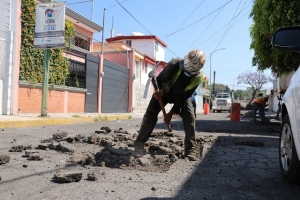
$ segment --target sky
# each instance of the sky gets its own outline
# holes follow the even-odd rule
[[[257,68],[252,66],[252,58],[254,54],[253,50],[250,50],[251,39],[249,30],[253,22],[249,16],[252,8],[253,0],[164,0],[64,0],[67,7],[77,12],[81,15],[89,19],[102,26],[104,21],[104,39],[110,38],[112,28],[114,31],[114,36],[117,34],[130,35],[134,32],[139,32],[145,35],[155,35],[167,44],[165,51],[165,61],[167,62],[173,58],[182,57],[192,49],[202,49],[206,55],[206,63],[204,67],[204,72],[207,77],[211,79],[212,84],[214,80],[214,71],[215,73],[215,83],[227,85],[231,89],[235,90],[239,89],[244,90],[251,85],[237,84],[237,78],[239,74],[250,72],[255,72]],[[102,33],[95,33],[94,40],[100,42],[102,41]],[[264,84],[262,89],[272,89],[272,83]],[[263,72],[267,77],[271,76],[271,71],[267,70]]]

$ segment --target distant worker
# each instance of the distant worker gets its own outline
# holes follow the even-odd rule
[[[190,98],[192,102],[194,108],[195,118],[196,120],[196,96],[197,94],[195,90],[194,92]]]
[[[278,107],[276,117],[277,121],[279,119],[279,115],[281,111],[281,104],[282,98],[285,92],[286,91],[281,90],[279,96],[277,96],[278,100]]]
[[[256,114],[258,110],[259,112],[259,117],[260,117],[262,122],[265,122],[266,121],[265,114],[265,110],[266,104],[268,100],[268,96],[264,97],[263,94],[264,93],[259,93],[257,99],[256,97],[253,101],[253,114],[254,118],[253,121],[256,122]]]

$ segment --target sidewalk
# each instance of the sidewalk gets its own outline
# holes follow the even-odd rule
[[[18,128],[22,127],[41,126],[52,125],[73,124],[88,123],[92,123],[100,121],[122,120],[129,119],[140,119],[144,116],[144,112],[134,112],[132,113],[100,113],[102,114],[94,113],[78,113],[80,114],[72,113],[50,113],[48,117],[40,117],[38,113],[30,114],[6,115],[0,115],[0,129],[7,128]],[[265,113],[267,119],[275,119],[276,113],[267,111]],[[196,113],[199,116],[204,114],[202,110]],[[162,117],[162,112],[160,112],[158,117]],[[213,114],[209,113],[208,115]]]
[[[142,118],[144,113],[100,113],[102,114],[94,113],[65,113],[67,114],[61,113],[50,113],[48,117],[41,117],[36,113],[32,114],[28,114],[8,115],[0,115],[0,129],[7,128],[15,128],[35,126],[56,125],[66,124],[87,123],[91,123],[99,121],[103,121],[118,120]]]

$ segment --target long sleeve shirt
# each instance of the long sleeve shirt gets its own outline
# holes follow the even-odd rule
[[[177,114],[179,114],[181,109],[183,106],[185,102],[193,93],[196,89],[198,85],[191,89],[192,90],[185,91],[185,88],[190,84],[193,79],[193,77],[189,77],[184,74],[184,72],[181,72],[180,76],[178,78],[170,89],[169,93],[165,94],[163,94],[162,98],[164,102],[169,103],[173,103],[172,111]],[[157,80],[159,88],[161,89],[164,82],[165,83],[166,83],[172,79],[178,71],[180,69],[179,62],[183,62],[183,60],[179,59],[172,59],[167,65],[161,73],[157,76]]]

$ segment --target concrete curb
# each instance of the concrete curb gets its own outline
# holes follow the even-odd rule
[[[100,115],[92,117],[91,116],[85,117],[78,116],[74,117],[75,116],[65,117],[15,117],[15,119],[13,115],[9,120],[9,117],[0,121],[0,128],[14,128],[27,127],[38,126],[57,125],[70,124],[91,123],[103,121],[109,121],[118,120],[133,119],[132,115],[128,114],[123,114],[125,115]]]

